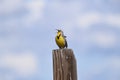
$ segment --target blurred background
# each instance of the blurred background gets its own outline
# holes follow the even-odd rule
[[[74,52],[77,62],[77,66],[78,80],[120,80],[120,0],[0,0],[0,80],[53,80],[52,54],[52,50],[58,48],[55,42],[56,29],[62,29],[67,37],[68,44],[68,48],[71,48]]]

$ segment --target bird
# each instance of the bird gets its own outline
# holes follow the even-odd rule
[[[59,49],[63,49],[68,47],[68,46],[67,42],[66,37],[63,32],[63,31],[59,29],[55,29],[57,30],[57,34],[55,38],[56,44],[58,45]]]

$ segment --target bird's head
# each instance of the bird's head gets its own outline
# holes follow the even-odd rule
[[[58,29],[56,29],[57,31],[57,37],[60,37],[62,34],[62,30]]]

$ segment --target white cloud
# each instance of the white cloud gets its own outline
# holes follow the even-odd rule
[[[91,25],[95,23],[101,22],[100,21],[101,19],[100,14],[96,13],[89,13],[81,15],[78,19],[78,25],[82,28],[87,28]]]
[[[104,48],[111,47],[115,46],[117,42],[117,37],[114,35],[108,32],[95,32],[97,33],[93,33],[91,37],[93,43],[98,45],[99,46]]]
[[[120,27],[120,15],[118,14],[105,14],[94,12],[89,13],[91,12],[89,12],[87,13],[80,14],[77,20],[77,22],[79,26],[80,27],[84,29],[86,29],[90,27],[95,24],[100,23],[102,23],[110,25],[117,27]]]
[[[28,26],[34,23],[38,20],[42,18],[43,14],[43,11],[45,2],[42,0],[32,0],[28,1],[20,0],[5,0],[1,2],[0,9],[0,14],[5,16],[7,20],[6,20],[2,23],[0,24],[3,26],[10,26],[8,27],[13,26],[19,26],[19,24],[24,25],[22,26],[27,26],[28,24]],[[20,9],[24,9],[28,12],[26,15],[22,15],[20,18],[10,17],[9,19],[9,16],[13,16],[11,15],[20,13],[18,11],[22,10]],[[17,11],[18,13],[16,13]]]
[[[40,19],[41,17],[42,19],[43,14],[44,4],[43,0],[34,0],[36,1],[27,2],[25,7],[30,11],[30,15],[29,13],[28,16],[27,16],[22,20],[25,21],[27,22],[25,23],[29,25],[30,23],[31,25],[31,21],[32,23]],[[27,20],[28,21],[26,21],[26,20]]]
[[[120,13],[119,15],[117,14],[108,14],[106,17],[105,21],[107,24],[115,26],[120,28]]]
[[[15,10],[21,5],[22,1],[23,0],[2,0],[0,4],[0,15],[1,13],[6,14],[10,13]]]
[[[119,28],[120,26],[120,15],[118,14],[106,14],[95,12],[90,12],[92,13],[88,12],[90,13],[79,14],[81,15],[77,18],[78,20],[78,22],[76,23],[76,20],[74,19],[70,21],[72,22],[68,21],[67,23],[67,21],[64,23],[65,27],[64,25],[65,32],[70,33],[69,35],[73,37],[70,39],[74,40],[73,39],[77,41],[79,44],[81,40],[82,43],[84,47],[85,45],[86,47],[90,45],[90,44],[100,46],[98,47],[105,48],[113,48],[119,44],[117,44],[118,42],[118,35],[113,32],[115,31],[108,31],[109,29],[108,30],[104,29],[106,30],[101,29],[103,30],[98,30],[97,26],[96,27],[95,29],[91,29],[91,26],[95,24],[97,25],[99,24],[105,24],[109,26],[109,25],[115,27]],[[83,31],[81,32],[77,32],[77,33],[74,31]],[[77,27],[76,24],[79,25]],[[78,29],[80,30],[75,30]],[[97,30],[95,30],[96,28]],[[78,34],[79,33],[81,34]]]
[[[6,54],[2,55],[0,61],[0,65],[1,67],[5,67],[13,70],[19,75],[23,76],[27,76],[31,75],[35,73],[37,69],[37,60],[36,59],[38,58],[34,57],[36,56],[29,52],[25,53],[27,52],[23,53],[17,54]]]

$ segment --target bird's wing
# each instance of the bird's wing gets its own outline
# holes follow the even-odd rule
[[[67,49],[68,46],[66,38],[65,41],[65,46]]]

